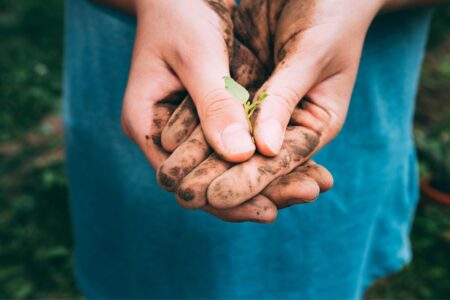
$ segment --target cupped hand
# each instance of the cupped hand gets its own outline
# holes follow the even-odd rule
[[[248,41],[248,45],[262,63],[270,76],[255,95],[254,99],[265,92],[268,96],[258,109],[253,118],[254,137],[259,152],[249,160],[233,167],[214,179],[207,191],[208,202],[214,207],[224,209],[239,206],[249,198],[264,191],[267,185],[280,176],[287,174],[306,161],[316,152],[337,135],[345,120],[358,66],[365,34],[373,18],[382,5],[380,1],[366,1],[296,0],[267,0],[259,1],[243,0],[233,15],[237,39]],[[234,188],[240,183],[242,174],[253,174],[247,178],[248,183],[239,189]],[[354,13],[348,14],[349,6]]]
[[[231,161],[246,160],[254,151],[233,151],[247,143],[248,128],[242,108],[223,88],[222,75],[228,75],[228,67],[224,73],[222,66],[224,61],[228,65],[228,56],[239,47],[239,43],[234,43],[234,47],[230,47],[229,30],[229,25],[223,13],[225,5],[218,1],[208,1],[208,6],[196,2],[192,5],[198,10],[195,19],[184,20],[184,13],[179,4],[170,12],[172,1],[161,3],[150,1],[137,6],[138,27],[131,71],[124,103],[122,121],[125,132],[139,145],[153,166],[157,168],[168,154],[160,148],[162,141],[158,138],[164,125],[163,118],[167,120],[176,105],[184,96],[180,93],[170,96],[177,92],[183,91],[186,86],[194,101],[189,110],[198,112],[202,125],[205,139],[220,156]],[[275,193],[279,188],[272,188],[265,194],[255,194],[250,200],[231,209],[216,209],[204,205],[204,210],[229,221],[255,220],[265,221],[272,220],[276,214],[275,199],[266,198],[272,191],[279,200],[278,206],[283,207],[292,201],[287,200],[302,198],[306,199],[315,198],[320,190],[320,186],[329,187],[332,180],[324,180],[325,184],[317,184],[307,196],[296,184],[304,182],[306,177],[292,177],[291,181],[282,179],[280,183],[291,182],[291,185],[283,185],[288,197]],[[191,118],[181,118],[188,130],[172,139],[163,137],[162,143],[170,150],[184,138],[188,136],[198,120],[191,113]],[[157,30],[155,22],[159,13],[165,17],[170,16],[166,21],[176,20],[176,42],[170,40],[170,24],[158,23]],[[246,69],[234,59],[235,73],[256,75],[265,73],[257,68]],[[206,20],[210,23],[217,22],[209,34],[203,35],[204,25],[201,20]],[[245,138],[241,134],[240,126],[235,125],[236,117],[245,128]],[[224,133],[230,134],[228,140],[230,147],[224,147]],[[209,17],[199,19],[200,12],[204,12],[206,17],[206,11],[213,14]],[[222,126],[233,124],[231,132]],[[183,38],[183,28],[190,34]],[[289,173],[285,170],[276,175],[280,176]],[[218,45],[222,45],[222,52],[217,52]],[[206,51],[200,46],[208,43]],[[305,182],[314,181],[313,176]],[[290,170],[294,170],[294,165],[289,165]],[[220,18],[215,12],[221,11]],[[168,27],[167,32],[160,29]]]
[[[206,139],[216,152],[227,160],[236,162],[248,159],[255,152],[255,146],[250,135],[246,118],[241,105],[234,100],[232,96],[223,89],[223,76],[229,76],[229,58],[233,50],[233,27],[230,12],[234,1],[220,0],[136,0],[134,10],[137,16],[137,29],[129,79],[124,99],[122,115],[122,123],[125,131],[142,149],[151,163],[155,166],[157,158],[146,146],[146,140],[155,104],[175,93],[186,89],[192,98],[201,122]]]
[[[249,41],[249,47],[263,63],[266,69],[273,72],[255,96],[265,92],[269,95],[256,113],[254,119],[254,136],[258,151],[267,156],[273,156],[279,153],[283,143],[285,131],[290,121],[294,119],[296,123],[312,131],[316,146],[310,149],[309,157],[337,135],[345,120],[356,76],[365,35],[372,20],[382,5],[381,1],[364,0],[360,1],[345,0],[341,1],[325,0],[264,0],[260,1],[242,0],[232,18],[236,28],[244,28],[236,33],[239,39]],[[293,112],[298,105],[301,109]]]
[[[233,164],[225,161],[212,151],[205,139],[200,126],[197,126],[191,134],[186,129],[179,131],[179,135],[189,135],[175,150],[171,155],[161,147],[161,135],[164,129],[189,117],[192,123],[198,124],[195,118],[195,111],[187,108],[192,107],[191,101],[188,97],[174,111],[175,105],[170,99],[159,103],[155,106],[153,123],[150,129],[148,139],[146,139],[147,147],[151,148],[157,158],[155,167],[159,166],[158,177],[161,185],[170,191],[174,191],[178,202],[184,207],[191,209],[199,208],[225,221],[234,222],[252,221],[262,223],[269,223],[274,221],[277,215],[277,210],[291,205],[314,201],[320,193],[330,189],[333,183],[333,179],[331,175],[325,168],[310,161],[296,168],[290,173],[284,176],[279,176],[268,185],[261,193],[253,194],[247,189],[245,179],[255,175],[250,173],[241,173],[242,184],[234,187],[238,190],[240,186],[243,192],[247,191],[246,201],[231,208],[217,208],[210,205],[207,200],[207,189],[213,180],[231,168]],[[262,163],[259,167],[264,168],[266,164]]]
[[[313,132],[305,128],[297,126],[290,128],[289,136],[281,153],[276,158],[269,158],[256,154],[247,161],[236,166],[220,158],[209,145],[200,126],[195,127],[198,123],[194,105],[188,96],[175,111],[170,118],[162,132],[162,145],[165,150],[173,152],[169,158],[163,162],[158,171],[158,180],[161,186],[167,190],[175,193],[178,201],[183,207],[192,209],[210,207],[219,208],[223,210],[244,205],[247,200],[264,195],[272,200],[279,207],[284,207],[286,202],[292,199],[300,199],[304,201],[315,199],[319,194],[332,186],[332,177],[323,167],[311,164],[307,172],[301,176],[298,167],[307,161],[306,156],[315,145]],[[230,70],[233,76],[239,83],[254,92],[266,78],[263,66],[251,51],[239,40],[235,40]],[[233,177],[233,186],[229,186],[229,180],[224,183],[222,178],[228,178]],[[211,182],[218,196],[208,190]],[[295,182],[299,185],[282,183]],[[319,178],[313,175],[320,174]],[[299,169],[305,170],[303,166]]]
[[[256,188],[265,188],[263,192],[256,194],[252,194],[245,182],[241,182],[241,195],[248,200],[232,208],[216,208],[210,205],[207,200],[207,190],[212,181],[234,165],[221,159],[208,144],[203,134],[192,99],[187,95],[180,105],[177,100],[179,96],[169,97],[157,103],[153,111],[153,121],[146,136],[146,142],[145,149],[155,158],[154,167],[158,169],[158,179],[161,185],[167,190],[175,192],[176,198],[183,207],[192,209],[199,208],[223,220],[233,222],[251,221],[265,223],[271,222],[276,218],[278,208],[282,208],[295,204],[313,201],[318,195],[331,187],[333,180],[330,173],[324,168],[310,161],[298,167],[284,177],[280,174],[288,173],[285,168],[276,176],[272,176],[273,182],[265,175]],[[237,42],[235,48],[231,69],[233,76],[242,84],[254,90],[264,77],[260,64],[251,52],[243,45]],[[270,163],[260,162],[260,168],[266,168],[277,160],[272,158],[266,158]],[[250,178],[256,174],[250,174],[241,173],[239,178],[243,179]],[[259,155],[250,159],[250,162],[256,160]],[[294,166],[300,165],[300,160]]]
[[[242,172],[237,176],[238,183],[232,187],[236,191],[241,191],[240,198],[247,200],[228,208],[219,208],[211,206],[207,198],[207,190],[211,183],[234,165],[222,159],[212,149],[205,138],[196,115],[195,107],[190,97],[186,97],[169,118],[163,122],[158,122],[158,131],[152,141],[162,152],[160,145],[173,154],[162,162],[158,170],[158,180],[161,186],[167,190],[175,193],[177,201],[185,208],[194,209],[200,208],[225,220],[232,221],[254,221],[265,222],[272,221],[276,215],[277,208],[283,208],[296,203],[309,202],[317,198],[318,194],[325,191],[331,187],[333,180],[330,173],[322,167],[310,161],[305,163],[306,159],[299,159],[299,151],[303,153],[304,135],[300,134],[292,142],[288,142],[289,148],[279,171],[270,175],[259,174],[254,172]],[[231,73],[238,82],[252,91],[256,90],[265,78],[265,74],[260,63],[249,49],[239,41],[235,40],[233,54],[231,62]],[[276,158],[268,158],[257,155],[248,160],[264,171],[270,166],[274,172],[280,160]],[[161,135],[161,143],[159,139],[162,123],[166,123]],[[258,178],[257,185],[250,182],[252,178]],[[293,159],[294,163],[287,163]],[[260,191],[254,194],[255,189]]]
[[[278,207],[285,207],[287,202],[296,203],[307,202],[316,198],[320,192],[324,192],[330,188],[333,181],[330,173],[324,168],[308,160],[308,156],[315,144],[314,135],[312,131],[302,126],[289,126],[283,146],[278,156],[271,158],[256,154],[246,162],[235,164],[222,160],[207,143],[200,126],[196,127],[188,138],[184,138],[189,130],[183,123],[186,118],[192,120],[193,111],[189,103],[190,99],[185,99],[172,115],[162,133],[163,138],[167,134],[179,137],[181,143],[161,165],[158,170],[158,180],[161,186],[168,191],[175,192],[177,200],[183,207],[193,209],[202,208],[211,206],[217,209],[228,209],[238,207],[246,203],[250,199],[263,195],[270,199]]]

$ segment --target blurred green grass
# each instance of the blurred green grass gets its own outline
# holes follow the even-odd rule
[[[0,261],[0,298],[28,299],[33,298],[82,298],[75,285],[72,273],[72,246],[68,207],[61,123],[55,114],[59,111],[61,93],[63,6],[62,0],[48,0],[44,2],[28,0],[0,0],[0,38],[2,42],[0,49]],[[366,295],[366,299],[423,299],[450,298],[450,208],[421,199],[412,233],[414,261],[401,272],[378,281]],[[437,14],[433,21],[432,32],[420,87],[416,120],[416,126],[428,131],[450,116],[450,37],[450,9],[437,9]]]
[[[20,135],[37,124],[43,116],[54,110],[58,107],[61,93],[61,82],[63,18],[63,2],[59,0],[46,0],[45,5],[39,1],[25,0],[20,1],[10,0],[0,0],[0,36],[2,40],[0,50],[0,91],[2,99],[0,103],[0,120],[1,124],[0,141],[6,141]]]

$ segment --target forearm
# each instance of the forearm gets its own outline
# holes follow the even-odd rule
[[[137,2],[140,0],[88,0],[91,1],[91,2],[104,5],[109,6],[122,11],[131,15],[135,15],[136,14],[136,10]],[[234,0],[224,0],[222,1],[228,8],[232,7],[235,2]],[[156,0],[159,1],[161,0]]]
[[[119,10],[129,14],[131,15],[135,15],[136,13],[136,0],[88,0],[94,3],[100,4],[112,7]]]
[[[450,0],[385,0],[385,2],[382,9],[382,12],[389,12],[394,11],[411,8],[431,6],[441,4],[450,4]]]

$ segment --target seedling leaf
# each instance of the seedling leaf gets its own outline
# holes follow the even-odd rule
[[[236,100],[237,101],[242,104],[245,105],[249,99],[250,96],[248,91],[242,86],[233,79],[231,77],[225,76],[223,77],[225,84],[225,89],[230,93],[231,93]]]
[[[267,97],[269,95],[265,92],[264,92],[257,98],[255,102],[249,105],[247,110],[247,118],[250,119],[250,118],[256,109],[258,105],[262,104]]]
[[[262,104],[268,95],[266,92],[262,93],[253,103],[249,100],[250,96],[249,92],[242,86],[230,77],[226,76],[223,77],[225,84],[225,90],[232,94],[236,101],[243,105],[250,132],[252,135],[253,130],[250,118],[256,109],[258,105]]]

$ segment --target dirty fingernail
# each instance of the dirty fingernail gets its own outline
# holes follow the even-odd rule
[[[238,123],[233,123],[228,126],[223,130],[222,135],[222,141],[227,151],[231,154],[241,154],[251,152],[255,150],[255,146],[250,135],[248,131],[242,124]]]
[[[271,118],[260,122],[261,125],[259,131],[262,138],[263,142],[275,156],[280,150],[282,145],[283,139],[283,130],[279,121],[275,119]]]

